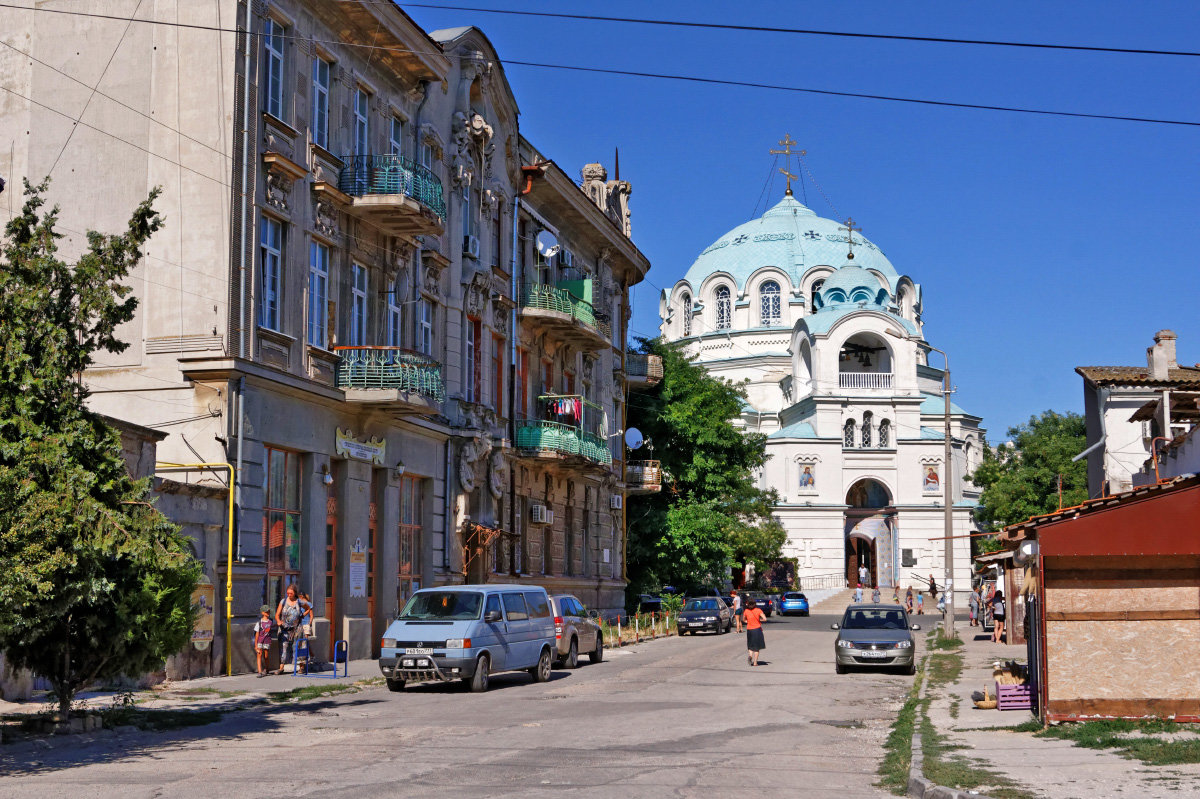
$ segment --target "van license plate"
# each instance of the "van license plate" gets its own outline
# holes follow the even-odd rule
[[[409,648],[405,650],[405,655],[431,655],[433,652],[433,650],[429,648]]]

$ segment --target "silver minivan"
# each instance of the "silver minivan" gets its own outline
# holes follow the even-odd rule
[[[555,626],[548,595],[543,587],[523,585],[486,584],[427,588],[416,592],[385,632],[381,645],[380,668],[390,691],[402,691],[407,683],[461,680],[475,692],[486,691],[491,673],[527,670],[535,682],[549,681],[555,649]]]

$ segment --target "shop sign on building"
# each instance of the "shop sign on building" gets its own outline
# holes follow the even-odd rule
[[[373,437],[361,442],[353,437],[352,431],[338,428],[335,435],[335,453],[342,456],[367,461],[380,466],[384,465],[386,442],[381,438]]]

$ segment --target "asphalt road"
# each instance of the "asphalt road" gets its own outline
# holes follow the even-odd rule
[[[418,686],[396,695],[381,687],[305,703],[238,712],[208,726],[163,733],[140,733],[45,751],[7,746],[0,794],[10,799],[72,797],[216,797],[379,796],[560,797],[569,790],[590,798],[789,796],[855,798],[888,795],[873,786],[885,736],[911,677],[863,672],[839,677],[833,671],[831,623],[842,609],[831,605],[810,618],[773,618],[764,626],[767,644],[760,667],[748,668],[743,640],[735,634],[673,637],[609,653],[604,663],[555,672],[549,684],[532,684],[528,675],[494,675],[489,693],[472,695],[457,685]]]

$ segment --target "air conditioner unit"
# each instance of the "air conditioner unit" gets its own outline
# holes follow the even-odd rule
[[[464,237],[463,246],[463,254],[468,256],[474,259],[478,259],[480,255],[480,243],[478,237],[469,235]]]
[[[530,524],[551,524],[553,519],[553,514],[552,510],[541,504],[532,504],[530,508]]]
[[[559,262],[561,267],[568,268],[573,267],[573,255],[571,251],[564,249],[559,252]]]
[[[620,494],[614,494],[610,496],[610,509],[621,509],[623,501],[623,496]]]

